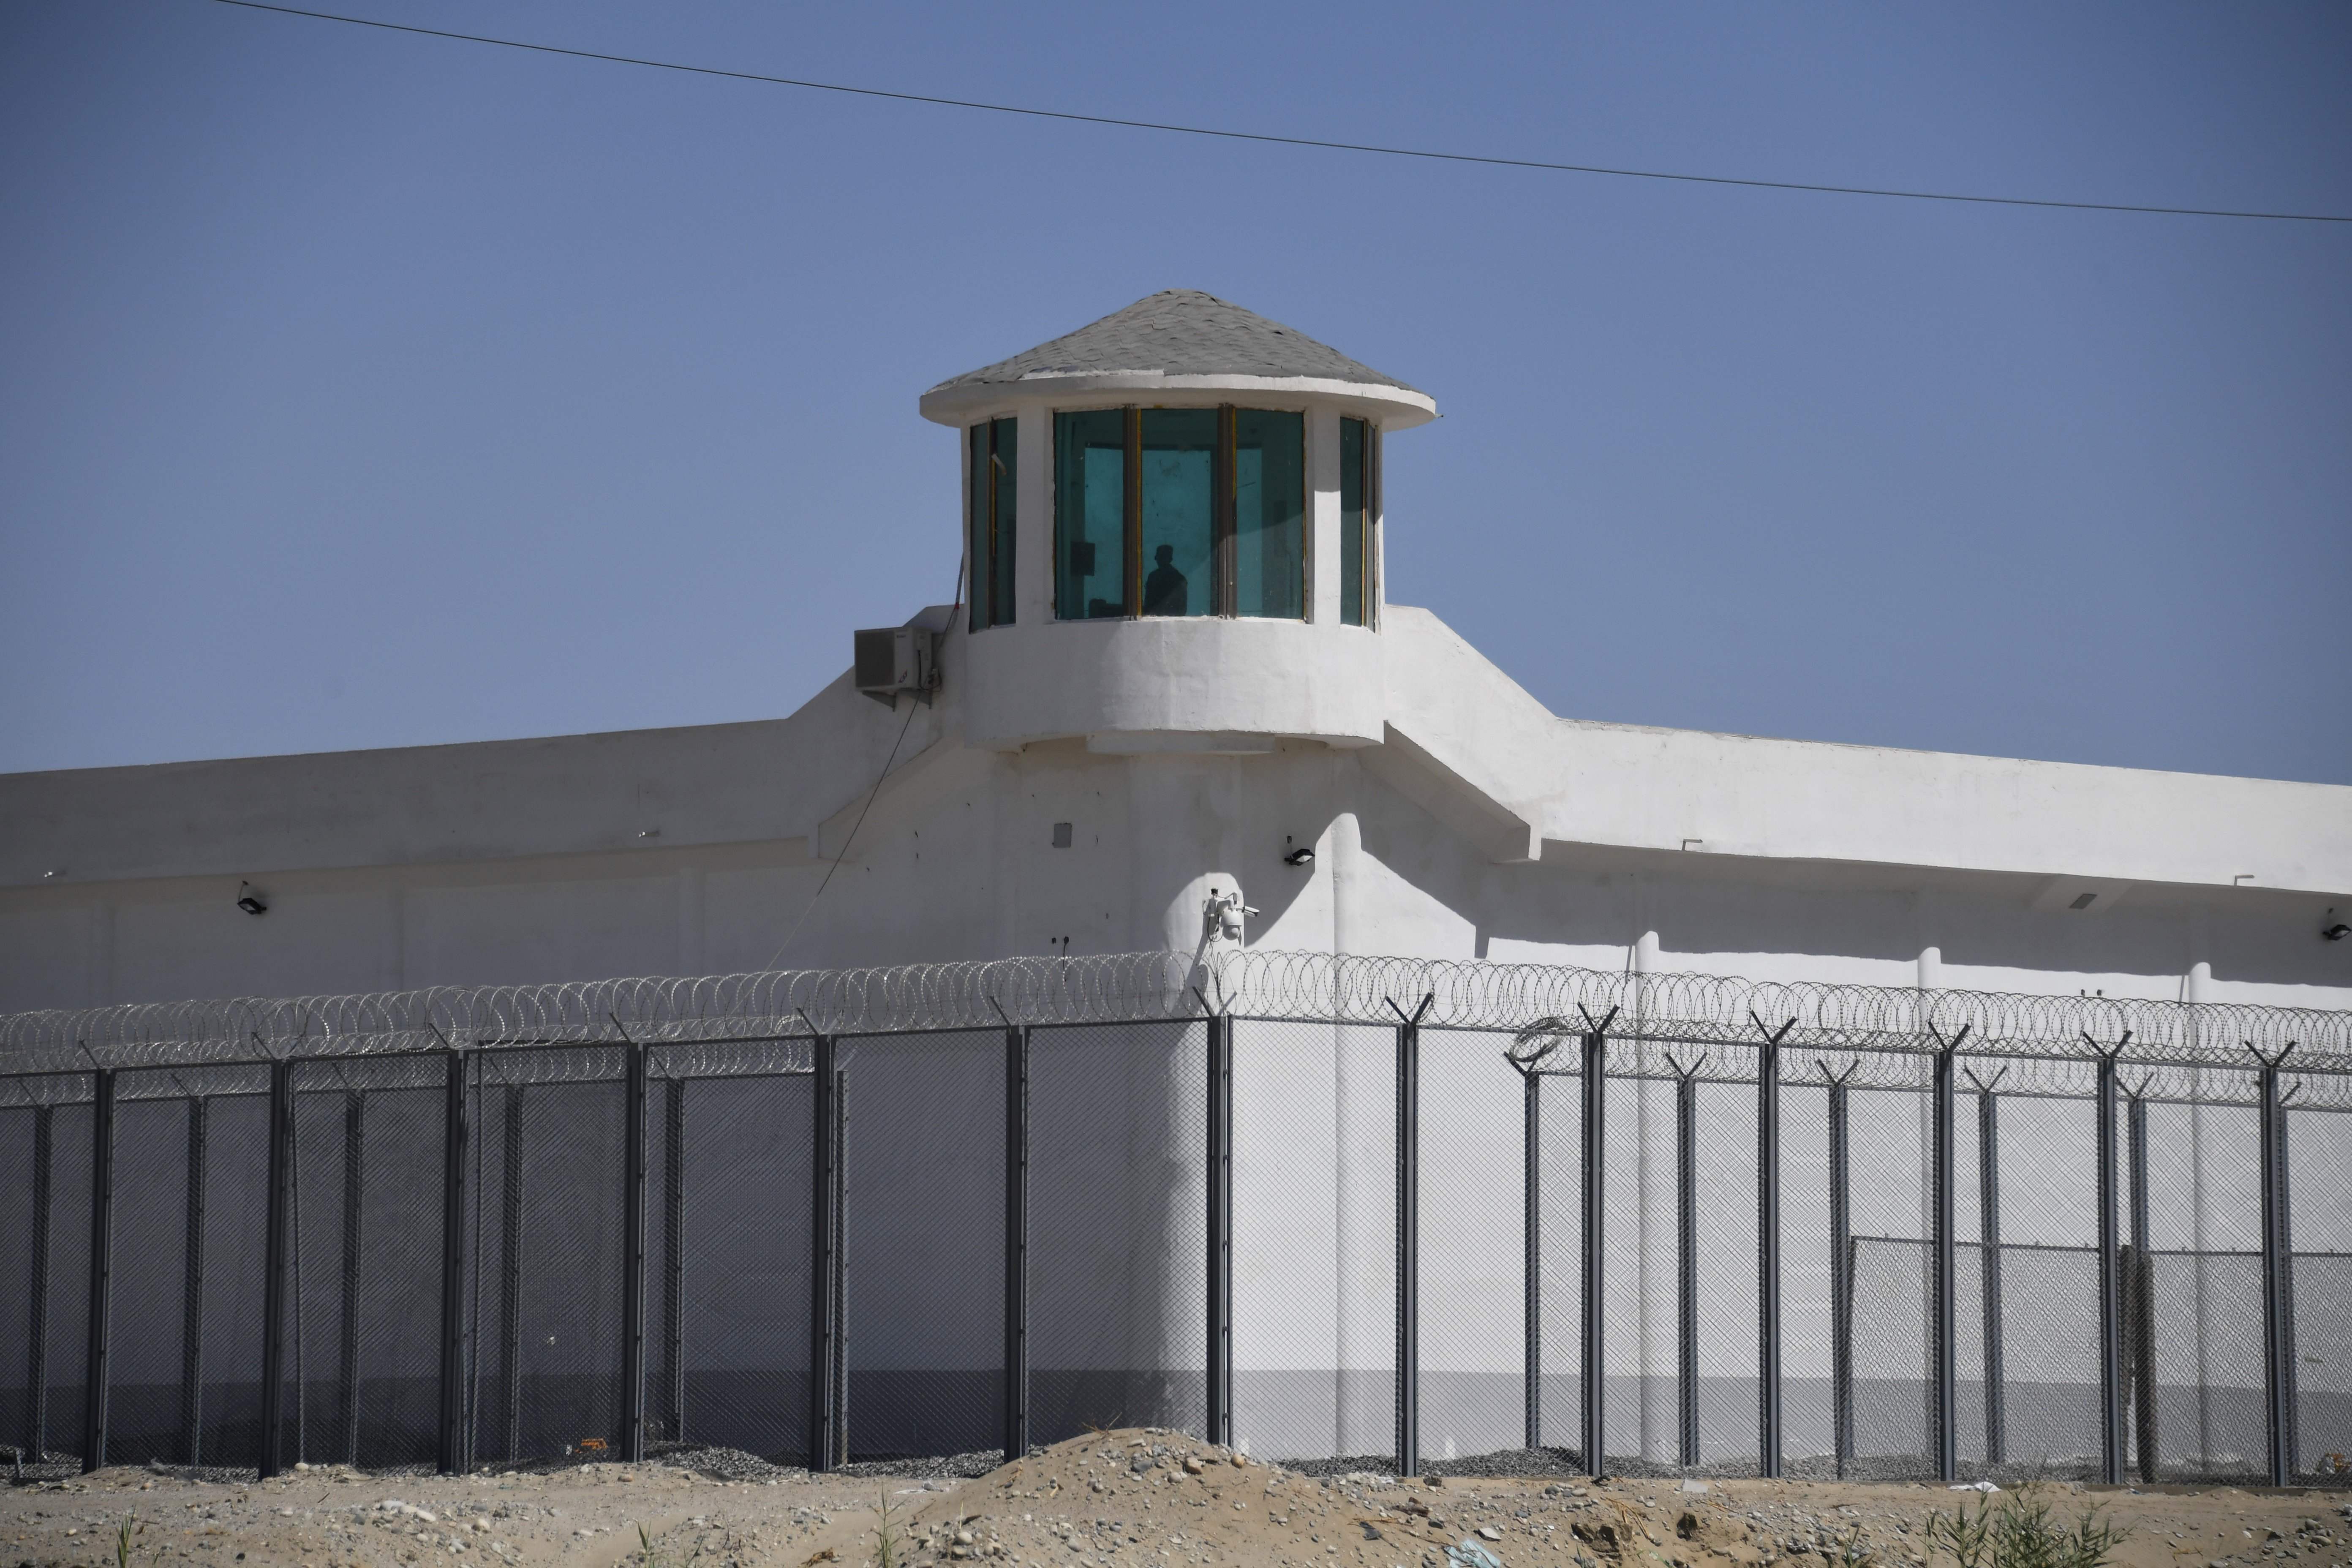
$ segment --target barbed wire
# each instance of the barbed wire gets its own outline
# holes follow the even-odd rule
[[[1241,950],[1198,962],[1177,952],[1020,958],[870,968],[432,989],[334,996],[187,1001],[0,1015],[0,1074],[54,1074],[238,1061],[327,1058],[549,1046],[753,1047],[831,1035],[1193,1017],[1206,1013],[1385,1026],[1427,997],[1426,1027],[1493,1030],[1563,1047],[1606,1018],[1613,1073],[1666,1070],[1650,1047],[1713,1053],[1704,1081],[1752,1081],[1762,1039],[1780,1036],[1783,1082],[1813,1081],[1822,1061],[1864,1067],[1856,1087],[1918,1088],[1938,1050],[2010,1060],[2021,1092],[2081,1093],[2095,1053],[2124,1043],[2120,1062],[2175,1090],[2222,1068],[2234,1083],[2253,1047],[2272,1056],[2292,1045],[2292,1069],[2305,1079],[2352,1075],[2352,1010],[1767,981],[1706,973],[1632,973],[1556,965]],[[1573,1071],[1574,1049],[1552,1049],[1544,1070]],[[719,1052],[706,1070],[762,1070]]]

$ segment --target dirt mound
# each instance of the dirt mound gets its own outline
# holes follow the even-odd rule
[[[1614,1488],[1556,1484],[1529,1498],[1525,1489],[1438,1478],[1404,1481],[1372,1470],[1312,1478],[1164,1429],[1108,1431],[1043,1448],[937,1500],[910,1499],[891,1522],[901,1559],[918,1563],[972,1561],[1092,1563],[1136,1561],[1422,1564],[1441,1568],[1552,1563],[1712,1564],[1753,1563],[1762,1559],[1747,1521],[1710,1496],[1675,1496],[1662,1501]]]

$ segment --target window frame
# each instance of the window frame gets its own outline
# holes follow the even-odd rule
[[[1151,404],[1126,403],[1053,408],[1045,424],[1056,448],[1047,458],[1049,482],[1058,485],[1063,415],[1117,412],[1122,416],[1124,435],[1122,521],[1125,615],[1066,616],[1061,613],[1063,561],[1059,494],[1047,498],[1056,541],[1049,592],[1054,621],[1076,624],[1152,618],[1143,616],[1143,416],[1147,410],[1201,412],[1213,408],[1218,419],[1212,464],[1210,610],[1204,618],[1285,620],[1311,625],[1314,619],[1315,549],[1312,412],[1311,408],[1191,403]],[[1280,413],[1299,419],[1298,615],[1286,616],[1244,616],[1240,611],[1236,506],[1237,415],[1243,412]]]

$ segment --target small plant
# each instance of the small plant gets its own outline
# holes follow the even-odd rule
[[[133,1559],[133,1549],[137,1536],[144,1532],[145,1523],[136,1521],[135,1516],[127,1516],[118,1523],[115,1544],[115,1553],[119,1568],[129,1568]],[[160,1562],[164,1548],[158,1546],[150,1553],[150,1564]]]
[[[661,1560],[655,1549],[648,1531],[641,1522],[635,1527],[640,1539],[642,1561],[646,1568],[660,1568]]]
[[[1990,1497],[1982,1497],[1973,1518],[1964,1498],[1956,1515],[1948,1516],[1938,1510],[1930,1515],[1924,1532],[1931,1553],[1939,1547],[1950,1553],[1958,1568],[1993,1568],[1993,1507]]]
[[[1997,1507],[1989,1497],[1981,1501],[1972,1517],[1964,1500],[1956,1515],[1932,1514],[1925,1530],[1929,1548],[1948,1552],[1958,1568],[2106,1568],[2127,1533],[2100,1518],[2095,1509],[2087,1510],[2071,1529],[2053,1519],[2049,1500],[2030,1490],[2006,1497]]]
[[[877,1546],[875,1561],[877,1568],[898,1568],[902,1562],[898,1529],[887,1485],[877,1488],[879,1522],[876,1531]]]

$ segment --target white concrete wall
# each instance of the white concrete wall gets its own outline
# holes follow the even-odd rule
[[[947,639],[948,689],[938,707],[889,712],[837,681],[785,721],[702,729],[0,778],[0,1008],[262,991],[318,993],[416,984],[1196,946],[1207,887],[1239,881],[1258,916],[1253,942],[1310,949],[1621,964],[1653,932],[1656,965],[1795,978],[2345,1005],[2352,1000],[2352,945],[2317,939],[2326,910],[2352,898],[2352,790],[1590,725],[1555,720],[1427,613],[1395,606],[1382,633],[1337,627],[1381,652],[1383,745],[1352,749],[1263,732],[1192,734],[1206,749],[1129,752],[1119,738],[1075,733],[1014,749],[966,743],[973,685],[1050,686],[1040,671],[992,667],[982,647],[1003,632]],[[1234,647],[1265,629],[1321,637],[1333,628],[1206,622],[1180,628]],[[844,858],[843,847],[903,725],[899,757]],[[1233,717],[1213,683],[1197,686],[1203,724]],[[258,920],[233,908],[243,878],[272,905]],[[1519,823],[1529,850],[1498,855],[1496,823]],[[802,920],[816,883],[837,863],[822,907]],[[2065,907],[2076,885],[2100,892],[2087,913]],[[1318,849],[1311,868],[1280,863],[1294,845]],[[1047,626],[1056,636],[1163,627]],[[1055,823],[1073,824],[1072,847],[1052,847]]]

